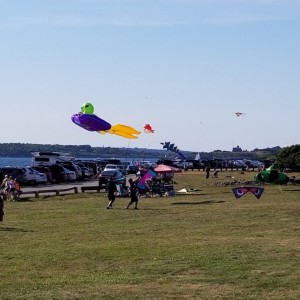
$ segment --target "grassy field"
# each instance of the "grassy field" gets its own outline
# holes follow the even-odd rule
[[[232,193],[231,186],[224,184],[236,180],[241,181],[253,179],[254,173],[220,172],[218,178],[205,179],[205,172],[192,171],[175,175],[175,191],[185,187],[201,190],[195,195],[185,195],[172,197],[140,198],[139,210],[124,210],[124,206],[129,202],[129,198],[117,198],[112,210],[106,210],[107,199],[104,193],[89,193],[25,199],[19,202],[5,202],[4,222],[0,223],[1,248],[0,261],[0,299],[208,299],[300,299],[300,186],[267,185],[259,201],[249,192],[237,201]]]

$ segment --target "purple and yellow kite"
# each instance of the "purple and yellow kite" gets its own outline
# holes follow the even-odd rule
[[[126,125],[120,124],[112,125],[106,121],[100,118],[94,114],[94,106],[90,103],[84,103],[81,107],[81,112],[78,113],[71,116],[71,120],[77,125],[89,131],[95,131],[102,134],[108,133],[118,135],[130,139],[136,139],[140,132],[132,127]]]

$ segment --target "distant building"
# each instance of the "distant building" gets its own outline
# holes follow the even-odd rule
[[[237,147],[233,147],[232,152],[242,152],[242,148],[238,146]]]

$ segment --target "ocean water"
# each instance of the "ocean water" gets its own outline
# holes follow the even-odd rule
[[[30,166],[32,165],[32,161],[31,157],[0,157],[0,168],[6,166]],[[147,159],[144,159],[144,161],[148,161],[154,162],[158,161],[151,158]],[[120,158],[121,161],[128,161],[128,159],[124,158]],[[83,160],[86,158],[78,158]],[[139,161],[134,159],[131,161]],[[90,158],[86,160],[91,160]]]
[[[31,157],[0,157],[0,167],[9,166],[20,166],[31,165]]]

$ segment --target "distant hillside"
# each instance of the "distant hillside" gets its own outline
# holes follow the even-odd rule
[[[161,157],[167,151],[159,150],[144,149],[130,148],[123,148],[101,147],[92,147],[89,145],[61,145],[39,144],[33,144],[11,143],[4,144],[0,144],[0,156],[5,157],[31,157],[31,152],[65,152],[73,154],[75,157],[88,158],[93,158],[126,157],[131,158],[149,156],[157,157]]]
[[[39,144],[17,143],[2,143],[0,146],[0,157],[31,157],[31,152],[45,152],[49,151],[64,152],[70,153],[79,158],[109,158],[113,157],[133,159],[146,159],[150,158],[155,159],[170,158],[175,156],[174,153],[165,149],[157,150],[159,149],[133,148],[124,148],[102,147],[92,147],[89,145],[61,145]],[[212,152],[200,152],[201,159],[240,159],[244,158],[253,159],[273,159],[280,150],[280,147],[273,147],[275,148],[260,149],[256,149],[252,151],[242,151],[236,152],[216,150]],[[195,152],[182,151],[185,156],[190,160],[194,159],[197,153]]]

